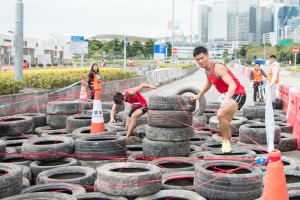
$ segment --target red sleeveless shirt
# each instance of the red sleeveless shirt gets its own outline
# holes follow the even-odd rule
[[[216,89],[221,93],[225,93],[228,91],[228,87],[229,87],[223,80],[215,75],[214,67],[216,63],[212,62],[210,73],[211,74],[208,74],[206,73],[208,81],[209,79],[214,86],[215,84]],[[234,94],[241,95],[246,94],[246,92],[244,88],[239,81],[229,69],[224,65],[227,69],[228,74],[230,75],[236,84],[237,87]]]
[[[138,92],[135,94],[135,97],[133,97],[128,93],[128,89],[126,92],[125,90],[125,95],[128,103],[132,104],[132,107],[142,107],[147,106],[147,102],[145,98]],[[137,104],[139,105],[136,105]]]

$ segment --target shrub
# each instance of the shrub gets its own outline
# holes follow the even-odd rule
[[[43,64],[39,63],[38,66],[39,67],[43,67]]]
[[[13,94],[19,92],[25,86],[25,82],[23,81],[16,81],[14,80],[14,76],[13,71],[6,71],[5,73],[1,73],[0,76],[0,95],[4,95]]]
[[[177,67],[179,67],[183,69],[194,67],[196,67],[196,64],[182,63],[181,64],[177,64]],[[162,68],[172,68],[172,64],[159,64],[159,67]]]
[[[45,65],[48,67],[49,67],[53,66],[50,64]]]

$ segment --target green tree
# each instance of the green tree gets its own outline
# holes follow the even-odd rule
[[[143,53],[145,58],[148,59],[150,58],[150,55],[153,55],[154,49],[153,51],[154,47],[154,41],[151,39],[147,39],[147,40],[144,45],[143,49]]]
[[[133,57],[137,56],[138,54],[139,51],[140,53],[140,55],[143,50],[143,46],[140,41],[133,41],[132,45],[132,49]]]
[[[166,42],[167,46],[168,50],[167,48],[167,54],[169,58],[172,54],[172,46],[171,42]]]

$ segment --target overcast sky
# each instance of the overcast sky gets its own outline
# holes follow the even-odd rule
[[[99,34],[121,34],[151,37],[158,37],[164,34],[168,31],[168,21],[172,19],[172,0],[23,0],[24,4],[24,33],[25,37],[31,37],[39,39],[46,39],[51,38],[50,33],[59,33],[67,36],[74,35],[84,35],[86,37]],[[15,11],[15,4],[17,0],[0,0],[0,33],[6,34],[8,30],[14,29]],[[175,0],[175,19],[180,22],[180,28],[186,35],[190,33],[191,0]],[[195,35],[198,32],[197,19],[198,6],[201,0],[194,0],[193,19],[193,31]],[[213,0],[204,0],[209,2]]]

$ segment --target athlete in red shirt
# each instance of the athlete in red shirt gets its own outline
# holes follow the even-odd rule
[[[127,132],[126,137],[126,141],[132,134],[133,136],[133,131],[136,126],[136,122],[137,118],[138,118],[148,111],[147,102],[145,98],[140,94],[140,91],[145,88],[148,88],[155,89],[156,87],[152,85],[146,84],[141,84],[139,86],[118,92],[113,96],[114,103],[111,111],[110,118],[111,119],[109,123],[114,123],[114,118],[116,113],[117,107],[117,105],[123,105],[125,101],[131,104],[131,109],[128,115],[126,123],[126,127]]]
[[[244,88],[239,81],[229,69],[225,65],[221,63],[217,63],[210,61],[207,49],[204,47],[200,46],[195,48],[193,54],[198,65],[204,69],[207,77],[206,83],[199,94],[192,97],[192,100],[196,100],[201,98],[211,87],[213,84],[220,93],[226,93],[225,98],[217,112],[217,116],[220,124],[220,128],[222,133],[223,139],[222,147],[221,149],[222,153],[228,153],[232,151],[231,145],[229,141],[231,136],[230,123],[237,110],[242,108],[246,100],[246,93]]]

